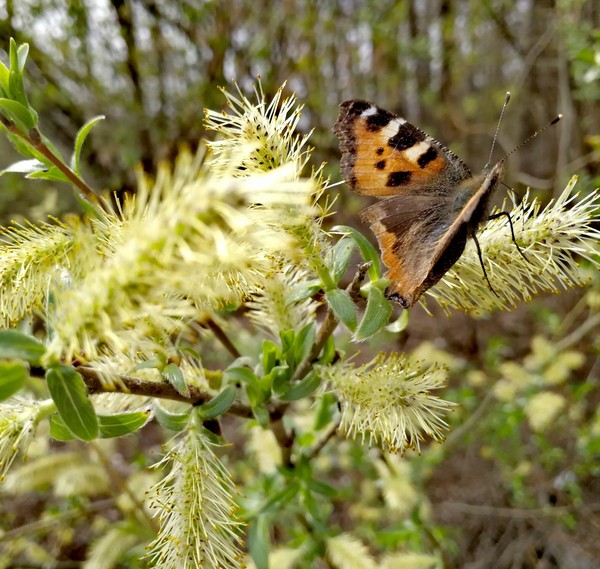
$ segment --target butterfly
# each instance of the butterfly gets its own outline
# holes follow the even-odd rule
[[[473,176],[466,163],[438,141],[404,119],[369,102],[362,100],[350,100],[340,104],[340,114],[332,130],[340,140],[342,176],[353,191],[381,199],[360,213],[361,218],[369,224],[378,241],[390,283],[386,296],[406,308],[415,304],[426,290],[434,286],[462,255],[469,237],[475,241],[481,262],[481,252],[476,233],[481,223],[490,219],[491,199],[504,174],[504,159],[485,169],[480,175]],[[493,290],[482,262],[485,279]],[[505,211],[492,217],[503,215],[510,216]]]

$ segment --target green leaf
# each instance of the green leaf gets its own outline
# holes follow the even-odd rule
[[[280,359],[287,359],[287,355],[289,351],[293,348],[295,337],[295,330],[291,329],[286,330],[282,330],[279,332],[281,343],[281,355],[277,357]]]
[[[329,305],[338,319],[352,331],[356,330],[357,319],[355,306],[348,292],[342,289],[333,289],[326,292],[325,296]]]
[[[80,155],[85,140],[92,129],[97,123],[105,119],[105,115],[99,115],[92,118],[81,127],[78,132],[75,140],[74,151],[71,160],[71,168],[79,177],[80,171]]]
[[[50,436],[56,440],[65,442],[70,441],[76,439],[75,435],[71,432],[62,419],[59,414],[55,414],[50,417]]]
[[[17,129],[25,134],[37,125],[37,113],[33,110],[19,102],[8,98],[0,98],[0,111]]]
[[[190,398],[190,393],[189,388],[182,373],[180,368],[175,363],[170,363],[164,367],[161,373],[163,378],[174,387],[179,394],[186,398]]]
[[[98,416],[100,438],[111,438],[124,436],[134,432],[145,426],[152,417],[152,410],[147,410],[109,415],[102,415]]]
[[[12,164],[3,170],[0,171],[0,176],[1,176],[7,173],[19,173],[30,174],[41,171],[45,171],[49,168],[45,164],[36,159],[28,159],[19,161]]]
[[[310,479],[306,481],[307,487],[313,492],[325,496],[330,499],[336,498],[338,495],[338,491],[333,487],[323,482],[314,479]]]
[[[264,340],[262,346],[262,362],[264,373],[269,373],[273,367],[277,365],[279,359],[281,359],[281,351],[279,347],[275,343],[270,340]]]
[[[170,430],[178,432],[184,430],[188,425],[191,414],[191,405],[187,413],[174,413],[165,409],[158,401],[153,401],[153,409],[157,420],[161,425]]]
[[[355,229],[348,226],[339,225],[332,228],[332,232],[347,236],[354,240],[361,252],[363,259],[367,262],[372,262],[371,266],[368,270],[370,280],[374,281],[379,279],[381,275],[381,266],[378,252],[368,239]]]
[[[222,389],[221,392],[214,397],[209,401],[201,405],[196,407],[196,411],[200,414],[201,418],[206,419],[211,419],[219,416],[229,409],[236,399],[237,393],[237,389],[232,385],[228,385]]]
[[[332,393],[325,393],[318,403],[317,413],[315,413],[314,428],[315,431],[319,431],[327,426],[329,426],[335,415],[338,412],[337,401],[335,397]]]
[[[29,45],[26,43],[24,43],[19,46],[17,50],[18,70],[22,76],[25,66],[29,51]]]
[[[9,71],[5,64],[0,61],[0,96],[3,98],[9,98]]]
[[[282,394],[279,398],[284,401],[295,401],[306,397],[313,393],[319,386],[321,382],[321,378],[316,372],[312,371],[301,381],[293,384],[288,391]]]
[[[294,363],[295,367],[305,360],[309,356],[315,342],[316,330],[316,326],[314,322],[310,322],[304,326],[295,337],[293,348]]]
[[[20,48],[17,48],[17,45],[13,38],[10,39],[9,60],[10,64],[9,73],[9,87],[10,97],[23,105],[27,108],[29,106],[25,94],[22,70],[19,59],[19,54]],[[25,55],[25,59],[28,50],[28,46]]]
[[[354,341],[361,341],[377,333],[387,322],[392,312],[392,308],[389,301],[385,297],[383,292],[379,287],[371,286],[368,291],[368,296],[367,305],[359,326],[354,335]]]
[[[41,365],[41,360],[46,351],[45,346],[39,341],[31,336],[19,332],[15,330],[0,330],[0,359],[17,359],[26,361],[32,365],[37,366]]]
[[[258,379],[252,370],[246,367],[233,367],[225,370],[224,375],[224,379],[228,381],[233,382],[244,384],[253,385],[257,384]]]
[[[286,298],[286,305],[288,306],[292,304],[306,299],[311,297],[320,291],[322,287],[322,282],[318,279],[312,280],[298,283],[292,286]]]
[[[272,388],[273,392],[277,395],[284,392],[288,389],[288,384],[291,377],[291,368],[287,365],[280,365],[274,367],[269,374],[271,376],[270,381]]]
[[[324,365],[328,365],[332,363],[335,357],[336,352],[335,341],[333,336],[329,336],[326,341],[321,355],[319,361],[320,364]]]
[[[110,415],[98,415],[99,434],[101,438],[112,438],[124,436],[132,433],[144,426],[152,417],[152,412],[148,410]],[[64,441],[75,440],[75,436],[67,426],[59,414],[55,414],[50,419],[50,435],[57,440]]]
[[[270,525],[269,518],[265,515],[258,515],[249,527],[248,532],[248,549],[251,557],[257,569],[269,569],[270,533]]]
[[[338,241],[331,250],[331,266],[332,274],[335,284],[337,285],[343,277],[347,269],[349,263],[356,243],[354,240],[347,237],[344,237]]]
[[[402,310],[398,319],[386,326],[385,329],[390,332],[397,333],[404,331],[407,327],[409,323],[410,317],[410,310]]]
[[[33,172],[26,175],[26,178],[31,179],[40,179],[44,180],[70,183],[70,181],[64,173],[59,170],[56,166],[52,165],[53,166],[46,166],[44,170]]]
[[[46,376],[49,391],[61,417],[68,428],[78,438],[85,441],[90,441],[98,437],[98,420],[93,406],[87,395],[87,389],[83,378],[72,366],[59,365],[48,370]]]
[[[0,361],[0,401],[7,399],[22,389],[29,374],[26,366],[20,361]]]
[[[252,411],[255,418],[261,427],[266,428],[268,427],[270,418],[269,413],[266,407],[263,404],[259,405],[252,405]]]

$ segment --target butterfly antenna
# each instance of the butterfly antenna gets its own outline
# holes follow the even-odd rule
[[[536,137],[541,133],[551,126],[557,123],[561,120],[563,116],[562,114],[558,114],[554,119],[541,128],[536,131],[528,137],[522,142],[507,154],[505,155],[503,159],[507,158],[520,149]]]
[[[484,172],[487,170],[491,162],[492,156],[495,146],[503,116],[511,96],[510,92],[507,91],[505,98],[497,124],[495,133],[493,139],[491,148],[487,163],[484,168]]]

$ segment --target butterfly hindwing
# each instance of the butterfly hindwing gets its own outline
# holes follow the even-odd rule
[[[351,100],[341,104],[339,117],[334,127],[334,131],[340,140],[342,154],[341,165],[342,175],[354,192],[380,197],[399,195],[407,188],[433,192],[439,195],[448,195],[453,187],[471,176],[470,171],[463,161],[440,143],[404,119],[369,102],[360,100]]]
[[[450,215],[449,201],[442,199],[441,205],[439,196],[423,194],[407,189],[403,194],[374,204],[361,213],[361,218],[370,224],[372,230],[376,236],[382,253],[382,260],[388,269],[386,277],[392,280],[387,294],[405,306],[411,306],[421,294],[435,264],[435,252],[447,229],[454,221]]]

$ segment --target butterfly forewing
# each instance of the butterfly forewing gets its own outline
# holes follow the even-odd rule
[[[341,165],[342,175],[354,192],[380,197],[399,195],[407,188],[431,192],[441,196],[448,195],[457,184],[471,176],[470,171],[463,161],[452,153],[443,145],[404,119],[367,101],[353,100],[340,104],[340,115],[333,129],[340,140],[342,154]]]

